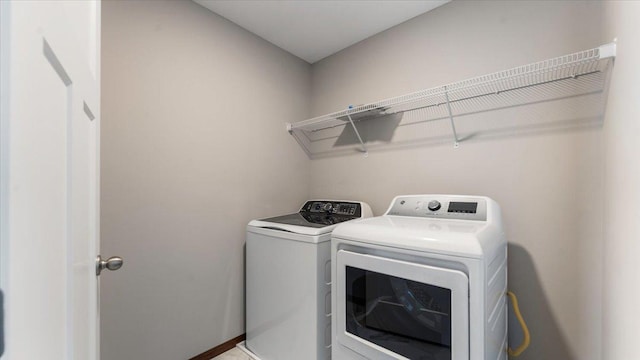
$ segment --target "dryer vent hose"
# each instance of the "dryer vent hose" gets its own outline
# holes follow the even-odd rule
[[[524,337],[522,342],[515,350],[508,346],[508,354],[513,357],[519,356],[523,351],[527,349],[530,344],[530,334],[527,326],[522,316],[519,308],[518,301],[516,295],[512,292],[508,290],[507,295],[511,301],[513,309],[515,313],[517,319],[520,324],[523,331]]]

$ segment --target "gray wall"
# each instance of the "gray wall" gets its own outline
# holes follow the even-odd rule
[[[522,310],[531,330],[532,345],[519,359],[600,359],[602,312],[602,212],[603,170],[602,118],[597,111],[584,111],[592,101],[588,98],[537,104],[466,116],[456,120],[462,137],[474,135],[454,150],[446,120],[417,128],[429,138],[426,144],[400,149],[371,152],[367,159],[358,154],[315,160],[311,163],[311,197],[361,198],[371,204],[376,215],[383,213],[393,196],[400,194],[428,193],[478,194],[493,197],[502,207],[509,243],[509,286],[519,297]],[[344,109],[349,104],[362,104],[601,45],[601,2],[470,2],[456,1],[368,39],[319,62],[312,67],[312,116]],[[406,131],[398,127],[392,142],[397,142]]]
[[[640,37],[640,2],[606,2],[604,12],[605,25],[604,38],[606,42],[615,37],[618,39],[618,53],[612,79],[604,130],[606,160],[605,183],[605,204],[604,241],[605,245],[604,276],[604,296],[603,359],[631,359],[638,358],[638,340],[640,332],[637,322],[640,317],[640,289],[638,283],[640,276],[640,210],[637,205],[640,201],[640,153],[637,148],[640,141],[640,73],[638,66],[640,62],[640,48],[638,44]]]
[[[284,129],[284,122],[306,118],[310,96],[309,65],[189,1],[104,1],[102,12],[102,241],[102,256],[122,255],[126,263],[120,271],[101,275],[102,360],[141,359],[186,359],[243,333],[244,329],[244,244],[246,223],[253,218],[293,211],[308,197],[309,161]]]
[[[368,201],[379,216],[394,195],[414,193],[452,193],[489,195],[501,203],[510,244],[510,288],[517,293],[532,333],[532,346],[520,359],[601,359],[603,334],[605,359],[629,358],[632,350],[632,322],[625,322],[632,300],[624,285],[637,277],[625,234],[637,234],[638,227],[621,227],[614,216],[605,216],[608,247],[603,246],[603,202],[610,209],[620,208],[636,177],[620,184],[633,155],[622,155],[633,141],[631,97],[633,60],[618,60],[604,129],[591,97],[502,109],[456,119],[461,136],[468,138],[454,151],[446,121],[425,124],[427,142],[417,146],[371,152],[368,158],[352,155],[309,161],[283,127],[283,123],[454,81],[600,45],[619,32],[622,42],[631,40],[637,6],[594,2],[454,2],[375,36],[311,66],[188,1],[107,1],[103,3],[102,93],[102,255],[121,255],[127,260],[121,272],[102,275],[102,359],[185,359],[244,332],[243,264],[244,228],[248,219],[292,211],[307,197],[353,198]],[[605,335],[602,330],[603,272],[607,281]],[[603,195],[604,149],[607,153],[607,200]],[[400,143],[407,131],[398,127],[392,142]],[[615,270],[604,272],[602,254],[604,248],[609,265]],[[607,17],[603,42],[602,7]]]

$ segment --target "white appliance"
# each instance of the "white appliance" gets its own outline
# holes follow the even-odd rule
[[[337,224],[360,218],[372,216],[371,208],[366,203],[354,201],[310,200],[303,205],[299,212],[250,222],[247,227],[246,254],[246,342],[239,347],[249,351],[252,357],[263,360],[324,360],[330,357],[331,327],[331,297],[330,293],[331,269],[330,234]]]
[[[507,244],[503,230],[499,205],[488,197],[443,195],[396,196],[385,215],[341,224],[332,232],[332,360],[371,359],[490,360],[507,360]]]

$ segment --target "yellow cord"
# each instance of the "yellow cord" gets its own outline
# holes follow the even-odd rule
[[[526,324],[521,314],[518,303],[516,295],[512,292],[508,290],[507,295],[510,299],[517,319],[521,326],[524,334],[524,338],[522,343],[514,350],[509,347],[508,352],[509,355],[515,357],[519,356],[523,351],[527,349],[530,343],[530,334]]]

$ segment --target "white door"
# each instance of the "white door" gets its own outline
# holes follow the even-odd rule
[[[4,293],[5,335],[5,349],[3,359],[66,359],[89,360],[98,359],[98,300],[95,261],[98,247],[99,219],[99,69],[100,3],[96,1],[4,1],[0,2],[1,18],[1,49],[0,196],[0,287]]]

